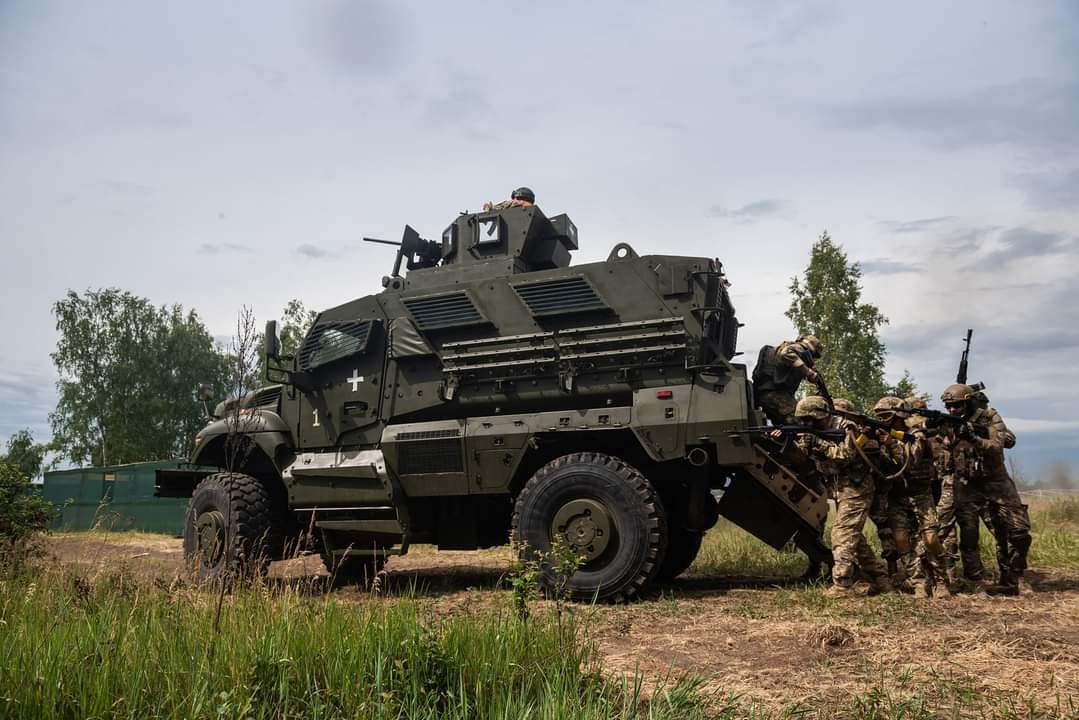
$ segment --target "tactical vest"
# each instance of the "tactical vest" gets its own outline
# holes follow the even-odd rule
[[[797,390],[802,380],[802,375],[792,367],[780,361],[775,347],[766,344],[760,350],[757,363],[751,376],[756,394],[778,391],[793,395]]]

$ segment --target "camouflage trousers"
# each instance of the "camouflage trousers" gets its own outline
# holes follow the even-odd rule
[[[888,561],[898,560],[899,556],[896,546],[890,516],[890,492],[891,482],[886,480],[878,479],[875,484],[875,492],[869,512],[869,518],[875,525],[881,546],[881,557]]]
[[[975,479],[958,478],[955,489],[956,499],[956,519],[960,533],[959,545],[965,577],[972,580],[983,580],[985,574],[979,550],[980,520],[987,515],[991,521],[989,525],[997,544],[997,559],[1002,581],[1006,583],[1013,582],[1022,575],[1027,566],[1027,554],[1031,545],[1030,524],[1027,508],[1023,505],[1013,482],[1005,471],[992,476]]]
[[[870,548],[863,531],[874,495],[873,483],[869,480],[856,485],[841,479],[836,488],[836,513],[831,532],[832,551],[834,559],[833,580],[836,585],[848,587],[855,583],[857,570],[861,570],[868,578],[873,579],[886,575],[886,571]]]
[[[946,568],[954,568],[958,566],[959,558],[955,500],[955,476],[949,474],[942,477],[940,497],[937,503],[937,512],[939,527],[939,534],[943,549]]]
[[[930,489],[910,495],[892,498],[890,516],[897,552],[901,558],[905,558],[908,577],[927,580],[932,583],[938,582],[947,583],[945,552],[941,542],[937,510]]]
[[[765,391],[756,396],[757,403],[764,412],[769,421],[774,425],[792,424],[796,406],[794,395],[780,391]]]

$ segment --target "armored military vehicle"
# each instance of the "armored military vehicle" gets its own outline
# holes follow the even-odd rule
[[[826,499],[755,442],[745,429],[759,423],[744,365],[735,362],[738,325],[721,262],[709,258],[638,254],[626,243],[618,243],[605,261],[572,266],[570,254],[578,248],[577,228],[565,214],[549,218],[534,204],[460,214],[435,242],[407,227],[382,291],[319,313],[295,356],[282,357],[272,321],[266,330],[270,386],[218,407],[215,419],[198,434],[189,464],[222,470],[161,472],[159,494],[190,496],[184,549],[205,576],[229,572],[254,555],[273,560],[303,531],[314,534],[326,563],[339,573],[373,572],[388,555],[404,553],[412,543],[432,543],[443,549],[473,549],[505,544],[512,533],[528,548],[545,551],[557,534],[584,560],[568,587],[577,598],[630,599],[656,579],[676,577],[694,561],[704,533],[721,514],[778,549],[792,541],[816,560],[831,559],[818,537],[826,516]]]

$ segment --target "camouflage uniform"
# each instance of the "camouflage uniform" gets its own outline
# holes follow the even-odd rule
[[[949,449],[951,470],[954,476],[956,503],[956,517],[960,532],[959,543],[965,577],[977,581],[984,581],[984,570],[979,551],[979,523],[983,515],[989,514],[994,535],[998,540],[997,556],[1003,584],[1017,584],[1026,568],[1027,555],[1031,542],[1029,517],[1004,463],[1004,449],[1015,445],[1015,437],[993,408],[977,408],[969,419],[972,424],[987,427],[988,437],[959,438],[953,436]]]
[[[494,203],[490,201],[484,203],[483,208],[484,212],[502,210],[512,207],[521,206],[528,206],[532,203],[527,203],[517,199],[512,199]]]
[[[761,349],[753,375],[755,399],[771,423],[775,425],[788,424],[792,422],[796,407],[795,393],[806,374],[807,369],[812,370],[815,357],[819,357],[820,349],[819,341],[813,336],[801,336],[798,340],[781,342],[776,348],[766,346]]]
[[[852,588],[859,569],[879,587],[887,587],[887,574],[870,547],[863,532],[874,493],[874,481],[871,469],[858,454],[855,443],[865,443],[866,437],[855,438],[856,427],[851,423],[843,423],[849,434],[843,442],[820,441],[807,435],[799,438],[799,445],[815,459],[822,474],[836,478],[835,489],[836,511],[831,534],[834,563],[832,571],[834,585],[845,590]]]
[[[907,446],[910,457],[907,471],[901,479],[894,484],[893,493],[894,510],[891,515],[892,525],[900,555],[909,554],[907,574],[918,581],[922,591],[926,592],[935,587],[938,594],[947,595],[947,565],[941,540],[938,514],[932,491],[936,473],[934,445],[925,430],[924,418],[913,416],[905,419],[908,430],[914,434],[914,442]],[[912,541],[916,537],[918,542],[916,549]]]
[[[950,580],[955,580],[955,570],[959,563],[958,540],[955,505],[955,474],[949,470],[950,462],[950,453],[943,438],[938,436],[931,439],[933,444],[935,464],[939,482],[939,495],[936,506],[939,528],[939,535],[943,549],[945,565]]]

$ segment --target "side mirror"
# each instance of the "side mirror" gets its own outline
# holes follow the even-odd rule
[[[202,402],[210,402],[214,397],[214,391],[211,385],[203,383],[198,385],[197,395],[197,399]]]
[[[276,320],[267,321],[264,336],[264,351],[267,358],[276,361],[280,361],[280,342],[277,333],[277,324]]]

